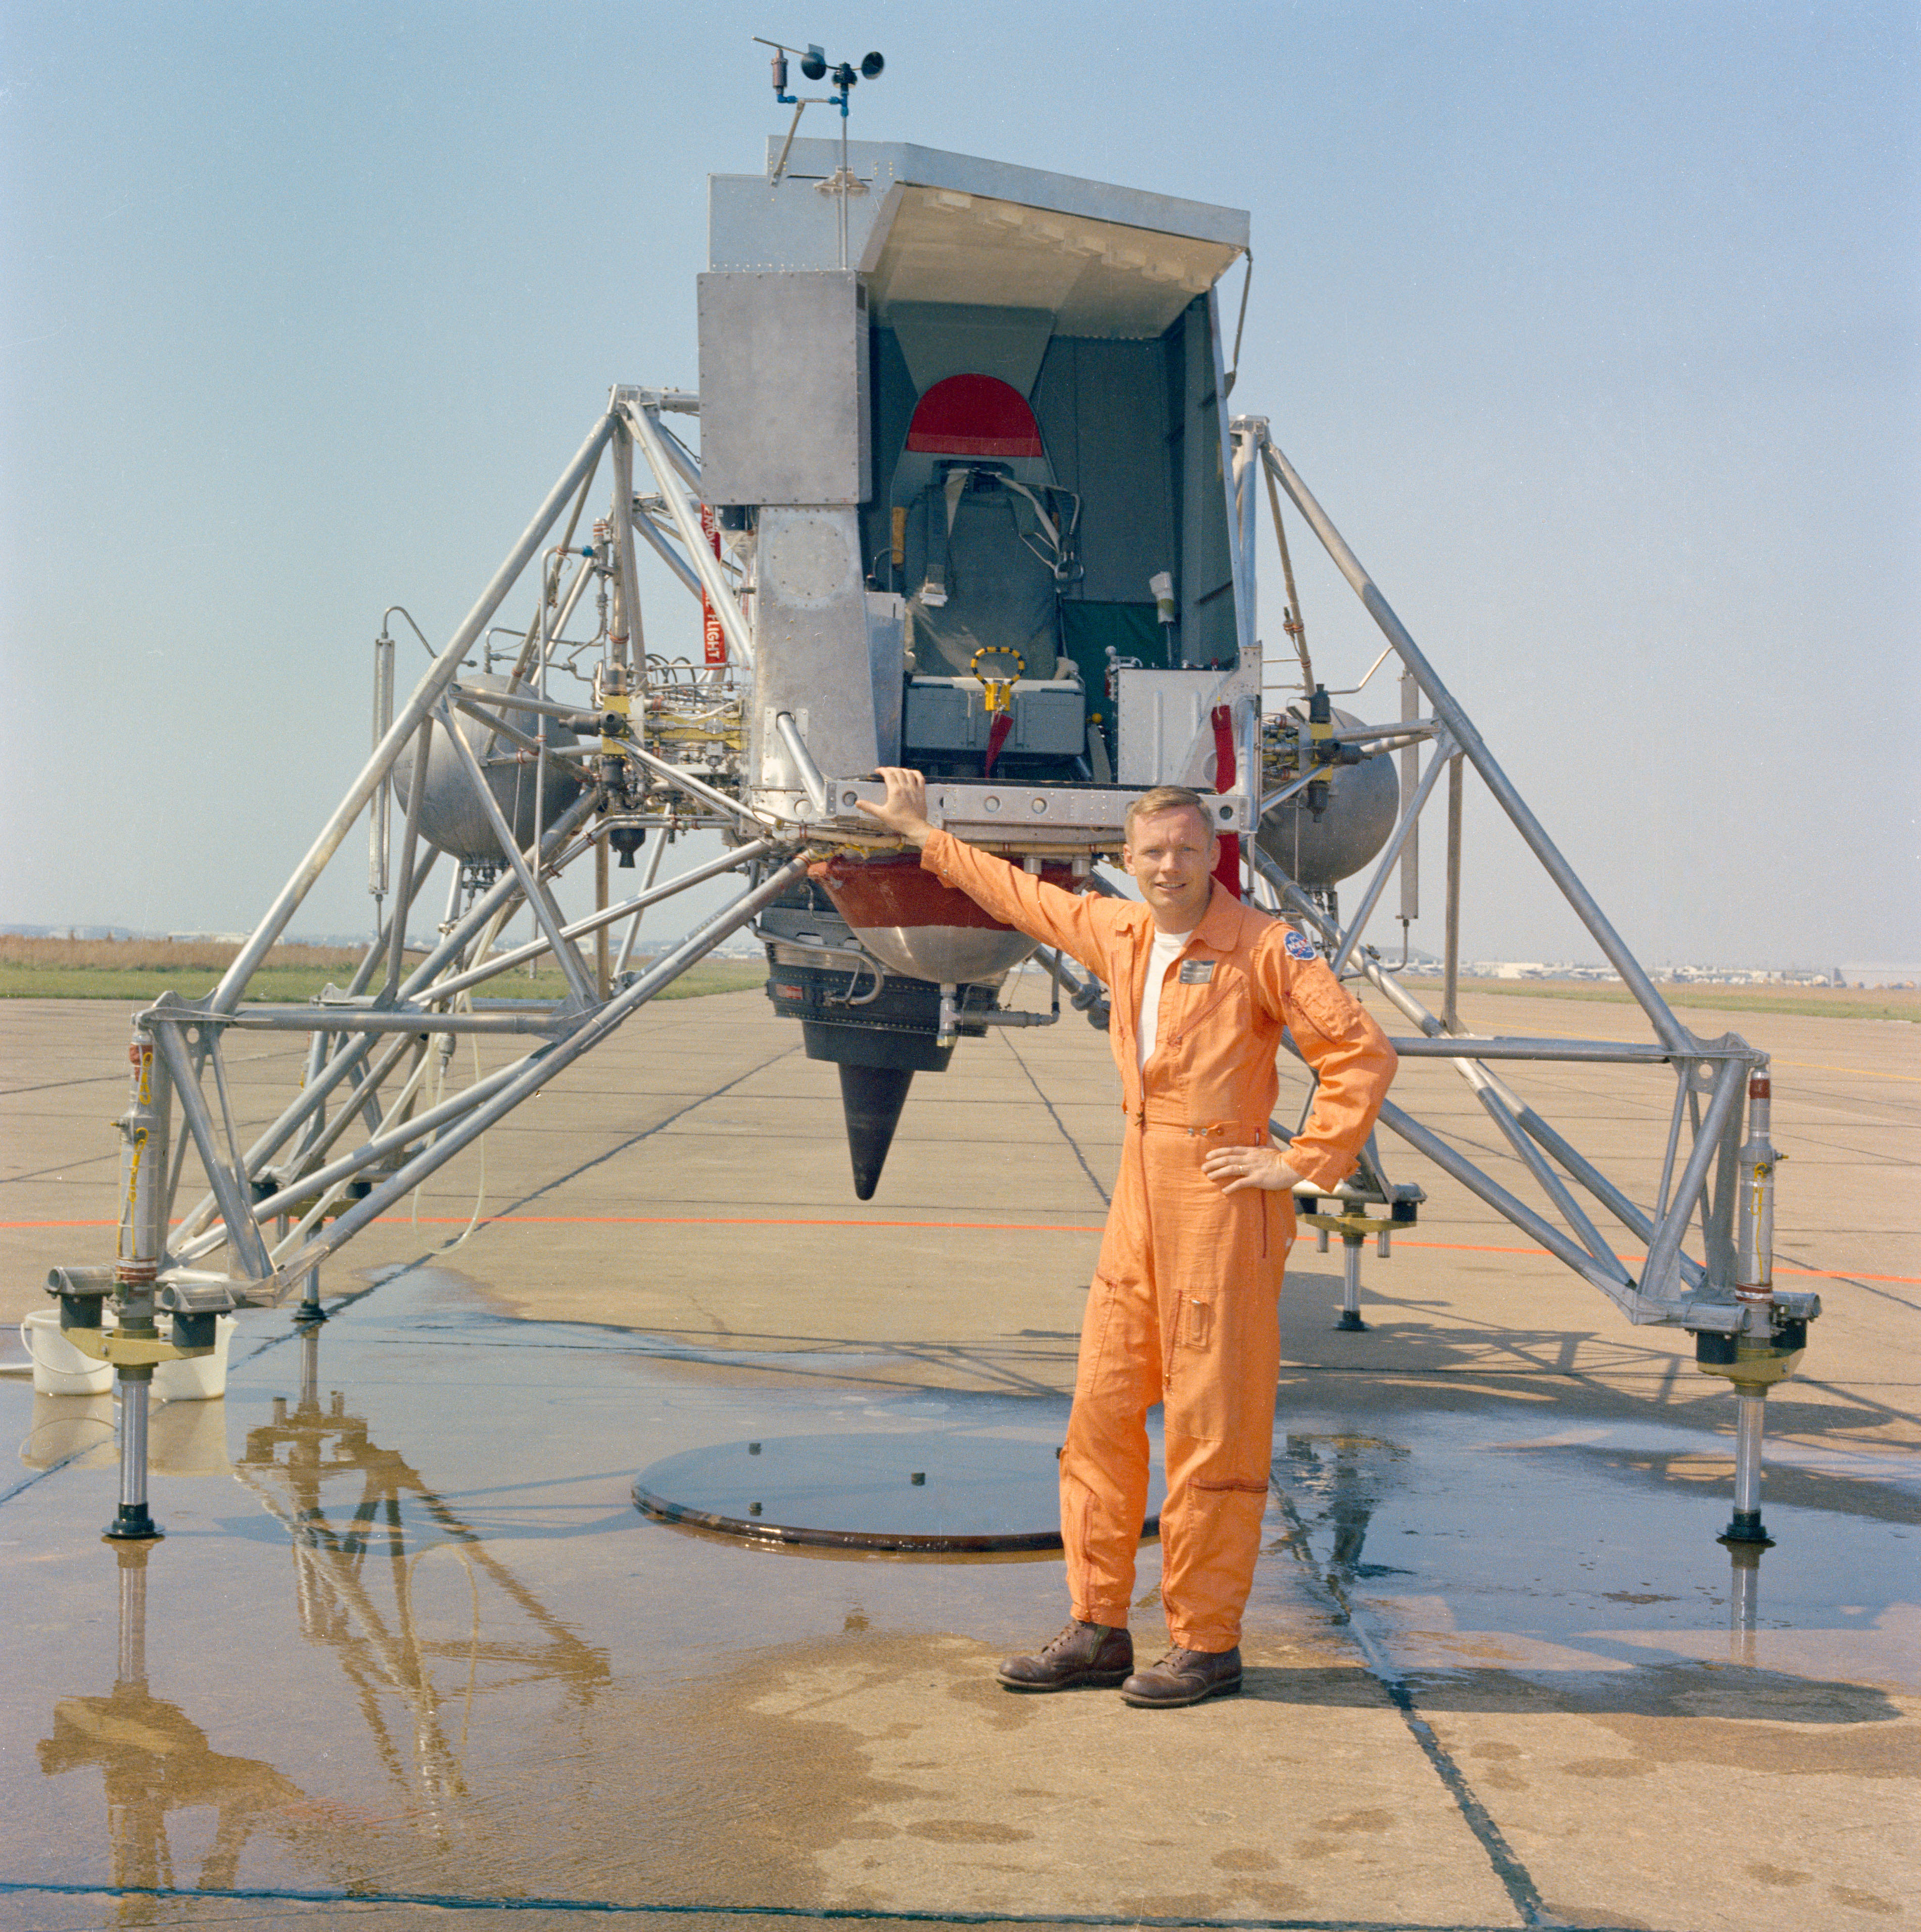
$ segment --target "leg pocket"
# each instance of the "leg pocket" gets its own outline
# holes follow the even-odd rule
[[[1187,1301],[1184,1341],[1190,1348],[1203,1350],[1208,1347],[1212,1336],[1214,1310],[1211,1299],[1193,1297]]]

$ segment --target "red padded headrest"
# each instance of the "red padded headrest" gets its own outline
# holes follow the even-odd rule
[[[1003,458],[1041,458],[1043,452],[1036,419],[1025,399],[1007,382],[985,375],[963,374],[944,379],[921,396],[911,422],[905,447],[909,451]]]

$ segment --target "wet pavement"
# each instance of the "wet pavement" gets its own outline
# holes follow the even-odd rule
[[[1332,1330],[1338,1260],[1297,1250],[1289,1293],[1268,1544],[1247,1617],[1246,1693],[1183,1713],[1133,1712],[1105,1693],[1020,1699],[993,1685],[995,1658],[1051,1635],[1064,1615],[1058,1556],[1040,1550],[957,1556],[791,1546],[642,1515],[635,1480],[746,1526],[842,1511],[842,1525],[1023,1534],[1044,1508],[1113,1132],[1100,1041],[1082,1028],[1025,1036],[916,1086],[893,1168],[869,1210],[851,1205],[842,1150],[812,1130],[831,1088],[750,994],[658,1009],[621,1036],[625,1052],[491,1148],[491,1222],[452,1252],[478,1184],[468,1170],[328,1284],[335,1318],[303,1340],[284,1312],[244,1317],[224,1400],[156,1409],[153,1504],[166,1540],[134,1552],[98,1540],[117,1498],[111,1397],[47,1397],[0,1377],[0,1430],[19,1456],[0,1492],[6,1599],[1,1925],[563,1924],[612,1916],[688,1928],[803,1922],[1418,1928],[1896,1928],[1916,1916],[1921,1655],[1913,1310],[1921,1063],[1903,1031],[1847,1022],[1771,1022],[1815,1079],[1775,1076],[1784,1145],[1783,1255],[1835,1270],[1801,1376],[1772,1399],[1764,1516],[1778,1545],[1746,1565],[1714,1540],[1727,1514],[1731,1401],[1667,1334],[1640,1330],[1409,1162],[1436,1197],[1415,1240],[1366,1269],[1367,1334]],[[8,1265],[87,1257],[113,1174],[82,1180],[113,1100],[49,1081],[111,1040],[125,1018],[55,1006],[0,1017],[8,1048]],[[1568,1086],[1583,1144],[1631,1166],[1639,1104]],[[1837,1235],[1821,1218],[1870,1159],[1880,1205]],[[1158,1654],[1157,1550],[1141,1550],[1136,1642]]]
[[[863,1426],[873,1418],[843,1416],[833,1432],[736,1441],[671,1454],[640,1472],[632,1494],[644,1514],[664,1522],[779,1544],[922,1556],[1059,1551],[1058,1459],[1067,1417],[1057,1405],[971,1395],[906,1405],[906,1416],[928,1418],[917,1427],[876,1432]],[[1157,1534],[1160,1496],[1150,1491],[1144,1534]]]

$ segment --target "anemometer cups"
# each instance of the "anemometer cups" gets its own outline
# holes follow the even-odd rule
[[[843,62],[833,66],[832,74],[833,85],[843,91],[854,86],[861,77],[872,80],[884,71],[884,58],[878,51],[869,51],[860,61],[857,71],[851,63]],[[830,65],[821,45],[811,44],[800,62],[801,73],[809,81],[818,82],[828,76]]]

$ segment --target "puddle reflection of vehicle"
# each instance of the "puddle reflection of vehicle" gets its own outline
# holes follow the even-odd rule
[[[168,1814],[182,1809],[212,1808],[217,1822],[195,1881],[203,1890],[233,1886],[242,1851],[255,1827],[263,1823],[286,1835],[288,1823],[309,1808],[305,1794],[290,1779],[265,1762],[223,1754],[212,1749],[205,1733],[178,1706],[150,1694],[146,1664],[146,1581],[153,1542],[121,1542],[113,1546],[119,1567],[119,1660],[114,1688],[108,1696],[65,1697],[55,1705],[51,1732],[37,1747],[40,1768],[49,1777],[97,1766],[103,1774],[114,1887],[128,1889],[170,1888],[181,1884],[168,1835]],[[143,1923],[157,1908],[152,1898],[122,1899],[120,1923]]]
[[[490,1689],[554,1680],[570,1701],[584,1701],[610,1678],[608,1658],[555,1617],[399,1454],[377,1445],[338,1391],[318,1400],[318,1328],[302,1334],[302,1395],[273,1399],[272,1420],[249,1430],[233,1473],[286,1528],[291,1545],[300,1634],[335,1650],[386,1774],[407,1798],[403,1814],[440,1848],[452,1844],[460,1820],[462,1755],[478,1707]],[[219,1754],[181,1707],[151,1694],[146,1672],[146,1569],[158,1540],[113,1542],[119,1568],[119,1662],[110,1694],[61,1699],[38,1754],[47,1776],[98,1767],[104,1778],[114,1887],[136,1894],[120,1900],[121,1923],[141,1923],[158,1908],[143,1891],[233,1887],[249,1836],[263,1828],[350,1885],[377,1866],[374,1845],[359,1856],[365,1793],[313,1796],[269,1762]],[[110,1397],[62,1399],[84,1413],[36,1421],[38,1450],[68,1456],[113,1453]],[[419,1565],[436,1555],[458,1562],[464,1574],[460,1636],[427,1636],[417,1602]],[[212,1808],[217,1822],[196,1876],[177,1870],[167,1822],[173,1811]],[[458,1678],[459,1744],[449,1737],[436,1666]]]
[[[1762,1554],[1772,1543],[1721,1539],[1730,1553],[1731,1570],[1729,1603],[1730,1661],[1748,1665],[1757,1664],[1755,1638],[1760,1607],[1759,1571]]]
[[[411,1811],[443,1844],[451,1838],[463,1787],[460,1752],[449,1738],[434,1665],[451,1663],[462,1680],[458,1703],[463,1739],[488,1689],[548,1678],[560,1683],[572,1699],[584,1701],[611,1676],[606,1652],[587,1644],[545,1607],[399,1453],[374,1442],[365,1419],[349,1413],[341,1391],[318,1398],[318,1327],[303,1325],[302,1391],[297,1402],[274,1398],[272,1420],[250,1430],[234,1474],[288,1529],[302,1635],[335,1649],[388,1776],[411,1798]],[[467,1587],[464,1635],[435,1637],[424,1634],[416,1600],[421,1564],[437,1556],[461,1564]]]

